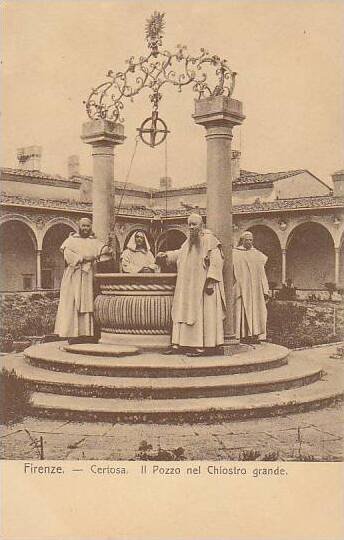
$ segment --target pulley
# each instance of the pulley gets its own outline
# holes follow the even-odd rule
[[[158,115],[158,111],[153,109],[151,117],[146,118],[141,125],[137,130],[141,139],[143,143],[153,148],[159,145],[164,142],[166,138],[169,131],[165,122]]]

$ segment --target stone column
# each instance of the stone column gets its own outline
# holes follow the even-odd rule
[[[232,258],[233,237],[232,226],[232,188],[231,151],[232,131],[233,127],[242,123],[245,117],[242,113],[242,102],[223,96],[216,96],[195,100],[195,112],[193,116],[195,123],[204,126],[206,130],[207,152],[207,227],[212,230],[222,243],[223,247],[225,260],[223,272],[227,307],[225,326],[225,344],[230,342],[233,338],[233,310],[232,295],[233,281]]]
[[[286,249],[282,249],[282,283],[285,283],[286,281]]]
[[[41,289],[42,287],[42,279],[41,264],[41,260],[42,250],[38,250],[40,249],[36,250],[36,287],[37,289]]]
[[[339,279],[340,261],[340,247],[336,247],[335,250],[335,275],[334,280],[337,287],[339,284]]]
[[[124,140],[124,128],[122,124],[117,124],[107,120],[98,119],[89,121],[83,124],[81,139],[87,144],[92,145],[93,167],[93,185],[92,192],[93,214],[93,230],[98,238],[106,242],[114,227],[114,149],[115,145],[122,144]]]

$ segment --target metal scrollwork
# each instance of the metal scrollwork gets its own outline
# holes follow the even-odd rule
[[[236,73],[230,69],[227,61],[215,55],[210,55],[208,51],[202,48],[198,56],[193,56],[189,54],[186,46],[178,45],[174,53],[161,49],[164,25],[165,27],[164,14],[156,12],[147,20],[146,29],[146,39],[150,53],[146,56],[141,56],[137,59],[132,56],[126,62],[128,67],[123,71],[115,72],[110,70],[107,75],[108,80],[93,89],[85,103],[88,116],[92,119],[105,119],[117,122],[124,122],[121,114],[124,107],[124,99],[133,100],[145,87],[151,91],[150,98],[153,104],[153,110],[157,110],[160,101],[162,97],[161,90],[164,85],[173,85],[180,91],[184,86],[191,85],[198,98],[223,95],[230,97],[234,90]]]

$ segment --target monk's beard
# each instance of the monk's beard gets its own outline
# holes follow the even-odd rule
[[[196,246],[200,244],[200,235],[198,234],[190,234],[189,237],[189,241],[190,245],[196,245]]]
[[[79,234],[81,238],[87,238],[91,235],[90,234],[89,232],[86,232],[79,230]]]

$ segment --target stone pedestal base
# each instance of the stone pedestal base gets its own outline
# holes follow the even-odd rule
[[[121,347],[135,347],[141,351],[159,351],[168,348],[171,343],[171,339],[169,335],[148,335],[122,334],[116,334],[102,331],[100,344],[111,345]]]
[[[118,346],[104,343],[90,344],[92,343],[85,344],[67,345],[63,348],[67,352],[82,355],[95,356],[110,357],[114,358],[139,354],[139,349],[134,346]]]
[[[218,355],[219,354],[225,356],[231,356],[238,353],[248,351],[252,348],[247,345],[241,344],[238,339],[234,339],[229,342],[227,342],[223,345],[219,347]]]

